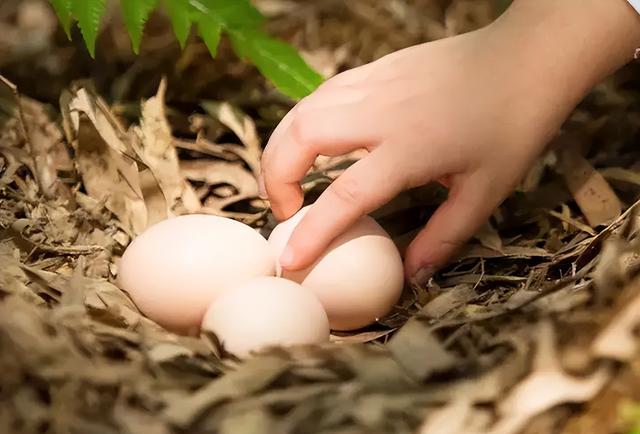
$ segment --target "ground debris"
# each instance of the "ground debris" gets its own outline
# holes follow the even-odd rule
[[[143,56],[133,59],[116,20],[107,23],[100,44],[113,56],[93,62],[71,52],[65,37],[54,38],[53,16],[43,0],[4,0],[0,7],[0,71],[8,77],[0,82],[0,370],[0,433],[238,433],[359,433],[481,434],[617,432],[627,434],[640,426],[640,316],[640,259],[639,243],[640,175],[636,145],[640,135],[640,106],[629,89],[640,89],[634,64],[592,92],[521,185],[447,268],[436,274],[426,287],[408,288],[392,314],[366,329],[332,335],[332,343],[318,347],[268,350],[244,362],[218,356],[209,337],[177,337],[143,316],[117,284],[118,261],[126,245],[148,225],[172,215],[199,212],[236,218],[268,234],[274,223],[266,202],[258,198],[259,161],[268,135],[292,103],[271,91],[251,68],[231,58],[223,42],[219,60],[212,62],[199,42],[191,41],[183,53],[164,36],[168,23],[161,16],[153,17]],[[476,28],[492,20],[499,2],[485,0],[360,2],[256,0],[269,17],[269,29],[296,44],[327,75],[364,63],[403,46]],[[428,186],[407,191],[374,214],[402,249],[446,195],[441,187]],[[357,151],[346,156],[320,157],[301,185],[309,202],[364,153]],[[93,65],[93,80],[74,81],[87,65]],[[28,16],[42,20],[41,32],[33,32]],[[12,38],[1,35],[32,35],[36,42]]]

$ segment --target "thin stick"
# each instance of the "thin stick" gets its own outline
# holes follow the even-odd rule
[[[25,118],[21,101],[17,86],[9,80],[0,74],[0,82],[10,89],[15,99],[18,111],[18,118],[20,126],[21,131],[30,155],[33,157],[32,149],[31,144],[31,140],[27,130]]]

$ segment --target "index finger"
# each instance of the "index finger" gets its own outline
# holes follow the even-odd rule
[[[309,209],[294,230],[279,260],[280,266],[290,270],[297,270],[309,266],[316,260],[335,238],[345,231],[361,217],[386,203],[403,189],[402,181],[395,168],[395,164],[387,157],[387,153],[381,147],[349,168],[329,186]]]
[[[288,218],[299,209],[303,201],[303,196],[300,181],[313,164],[318,155],[334,156],[344,154],[360,148],[370,149],[377,144],[380,136],[380,125],[372,125],[371,120],[373,116],[372,109],[361,104],[361,100],[356,99],[362,92],[355,91],[350,93],[344,91],[342,96],[325,95],[321,104],[303,105],[294,110],[272,137],[263,156],[262,165],[264,186],[275,216],[280,220]],[[352,99],[345,103],[347,97]]]

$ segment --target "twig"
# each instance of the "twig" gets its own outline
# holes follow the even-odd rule
[[[22,133],[30,155],[34,155],[32,153],[31,142],[26,125],[26,122],[19,93],[16,85],[10,81],[0,74],[0,82],[9,88],[15,98],[21,132]]]
[[[516,313],[524,307],[542,298],[565,288],[569,285],[587,276],[597,261],[593,260],[574,275],[560,279],[539,291],[539,293],[518,306],[510,308],[503,304],[499,306],[493,311],[480,313],[469,317],[447,321],[438,324],[434,324],[434,329],[438,329],[455,327],[467,324],[476,323],[510,314]]]
[[[552,216],[588,234],[595,237],[597,233],[591,227],[580,222],[570,217],[568,217],[556,211],[552,210],[548,210],[547,213]]]

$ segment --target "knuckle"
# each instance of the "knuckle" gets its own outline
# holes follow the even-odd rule
[[[363,200],[363,189],[361,184],[358,180],[351,178],[344,178],[336,181],[329,185],[327,189],[330,193],[340,201],[348,204],[351,206],[356,206]]]
[[[304,149],[310,149],[313,147],[314,137],[313,122],[309,122],[309,119],[305,115],[298,113],[292,123],[290,129],[290,134],[298,146]]]
[[[457,250],[465,246],[466,242],[465,240],[447,239],[442,239],[438,241],[440,245],[444,248],[453,250]]]

